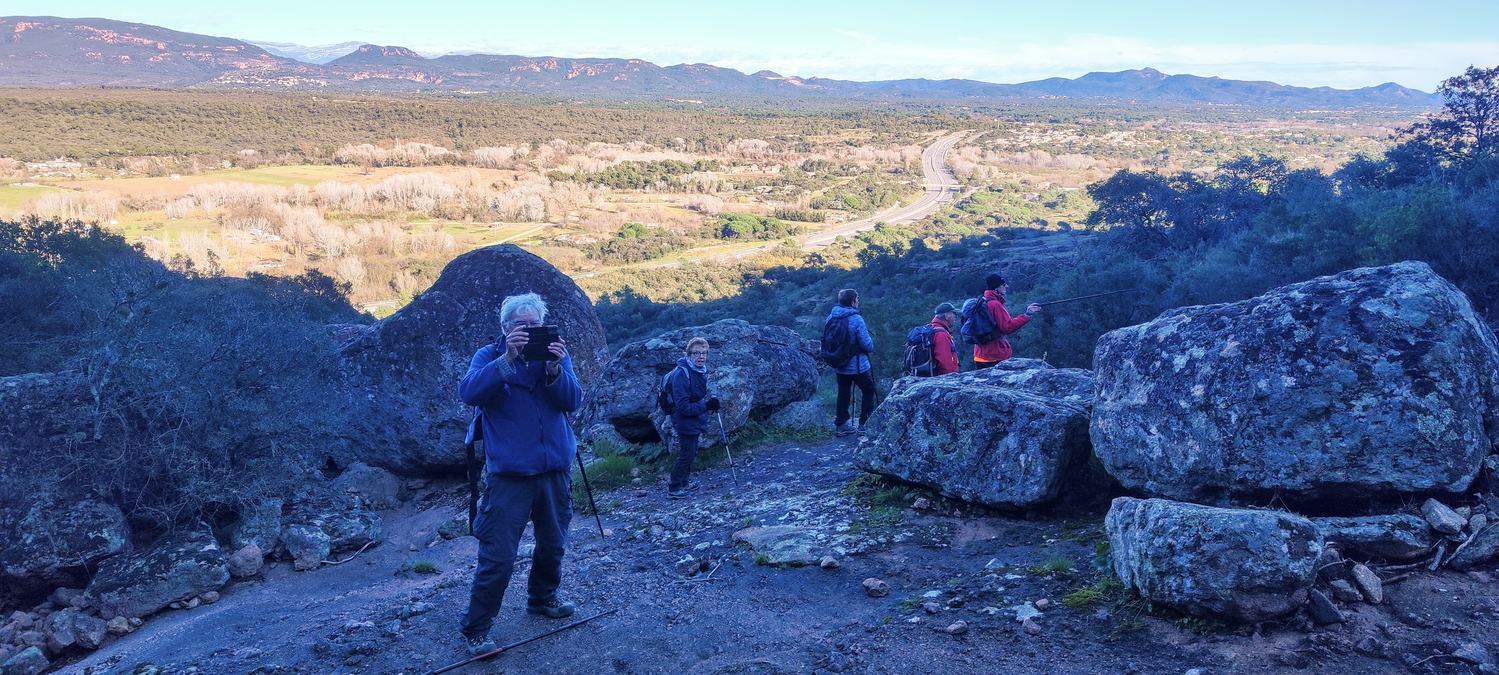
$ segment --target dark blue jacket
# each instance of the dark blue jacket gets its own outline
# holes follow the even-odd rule
[[[856,343],[856,355],[847,362],[844,367],[835,369],[836,373],[844,375],[855,375],[871,370],[871,365],[868,355],[873,353],[874,345],[871,334],[858,309],[838,304],[834,304],[826,323],[846,317],[849,322],[849,334]]]
[[[706,405],[709,395],[706,374],[693,369],[690,360],[684,357],[679,359],[677,366],[668,376],[668,383],[670,387],[673,407],[672,422],[675,432],[680,435],[701,435],[706,428],[709,415]]]
[[[471,360],[470,368],[459,384],[459,396],[465,404],[479,406],[484,440],[486,473],[527,476],[570,469],[576,453],[576,440],[565,416],[581,407],[582,393],[569,356],[561,360],[559,374],[549,382],[543,362],[507,361],[503,348],[490,344],[478,350]]]

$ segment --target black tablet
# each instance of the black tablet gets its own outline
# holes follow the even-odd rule
[[[554,359],[549,349],[550,344],[558,341],[560,336],[558,325],[543,325],[524,328],[528,335],[528,342],[523,349],[522,358],[527,361],[544,361]]]

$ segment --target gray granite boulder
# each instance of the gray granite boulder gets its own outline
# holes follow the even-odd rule
[[[1041,365],[1024,369],[992,369],[904,381],[876,408],[856,453],[856,461],[862,469],[934,488],[947,496],[998,507],[1027,508],[1051,502],[1085,469],[1089,455],[1088,412],[1093,387],[1091,373],[1077,369],[1056,369]]]
[[[382,521],[379,515],[364,506],[357,496],[338,492],[322,486],[306,488],[293,499],[283,519],[282,544],[299,569],[310,569],[330,555],[358,549],[382,538]]]
[[[831,407],[816,399],[792,403],[771,415],[769,421],[771,425],[785,429],[800,430],[821,430],[832,431],[832,425],[834,414]]]
[[[87,568],[128,548],[129,529],[123,514],[113,505],[90,499],[73,501],[44,501],[23,511],[0,509],[0,578],[0,586],[9,591],[44,590],[48,587],[83,582]]]
[[[333,490],[360,496],[368,505],[375,509],[388,509],[397,506],[400,500],[401,484],[399,479],[388,471],[361,463],[355,463],[343,471],[332,483]]]
[[[1421,557],[1430,552],[1438,539],[1422,518],[1411,514],[1392,514],[1361,517],[1327,517],[1310,519],[1322,533],[1327,543],[1336,545],[1342,551],[1355,553],[1371,559],[1380,559],[1394,561],[1407,561]]]
[[[371,326],[343,326],[342,371],[346,373],[350,407],[360,411],[340,435],[357,440],[356,460],[401,473],[422,473],[462,468],[462,443],[471,414],[457,396],[457,386],[477,350],[501,334],[499,311],[505,297],[535,291],[548,303],[547,323],[557,325],[569,348],[579,380],[585,385],[597,378],[608,355],[603,331],[589,297],[568,277],[538,257],[512,244],[483,247],[456,257],[444,269],[436,282],[407,306]]]
[[[106,619],[117,616],[140,617],[155,613],[173,602],[221,588],[230,578],[226,557],[206,526],[186,528],[166,535],[145,550],[104,560],[84,593],[90,605],[97,607]]]
[[[1499,353],[1492,331],[1476,316],[1466,296],[1423,263],[1409,262],[1361,269],[1278,288],[1243,302],[1173,309],[1147,323],[1109,332],[1100,338],[1094,356],[1098,392],[1091,421],[1092,445],[1105,467],[1124,487],[1176,499],[1220,501],[1277,493],[1294,498],[1362,498],[1428,491],[1462,491],[1472,482],[1499,435]]]
[[[1166,500],[1122,497],[1114,499],[1105,521],[1113,570],[1123,584],[1150,602],[1171,606],[1189,614],[1250,622],[1288,615],[1306,603],[1324,544],[1320,532],[1308,519],[1278,511],[1221,508]]]
[[[280,544],[284,500],[279,498],[264,498],[242,512],[239,520],[230,528],[229,545],[231,550],[237,551],[253,544],[259,550],[268,555],[275,551]]]
[[[809,399],[816,391],[818,370],[815,344],[784,327],[753,325],[740,320],[722,320],[708,325],[681,329],[625,345],[605,367],[601,376],[587,389],[580,427],[586,431],[600,425],[608,425],[630,443],[650,443],[670,435],[670,421],[656,410],[656,394],[661,380],[684,355],[685,344],[694,336],[704,337],[710,345],[708,386],[711,392],[718,394],[723,404],[722,419],[730,434],[752,420],[765,420],[789,404]],[[703,435],[705,445],[717,441],[716,433]]]

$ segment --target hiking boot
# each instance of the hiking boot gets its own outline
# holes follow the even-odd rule
[[[848,420],[841,426],[837,428],[836,435],[842,437],[852,435],[858,433],[858,429],[856,423],[852,420]]]
[[[543,601],[528,601],[527,613],[545,616],[551,618],[565,618],[574,614],[576,608],[573,603],[562,601],[555,596]]]
[[[667,495],[668,499],[685,499],[690,495],[687,487],[676,487],[674,488],[669,488]]]
[[[497,650],[499,646],[490,638],[486,635],[481,635],[472,637],[466,636],[463,638],[467,652],[471,656],[476,656]]]

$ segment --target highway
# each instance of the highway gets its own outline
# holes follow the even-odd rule
[[[800,241],[802,248],[809,250],[831,245],[839,236],[848,236],[874,228],[877,223],[898,224],[919,220],[934,212],[944,204],[952,201],[959,190],[959,184],[945,160],[947,152],[968,133],[960,131],[941,137],[922,151],[922,167],[925,190],[922,196],[909,205],[893,207],[865,218],[841,224],[834,228],[803,237]]]

